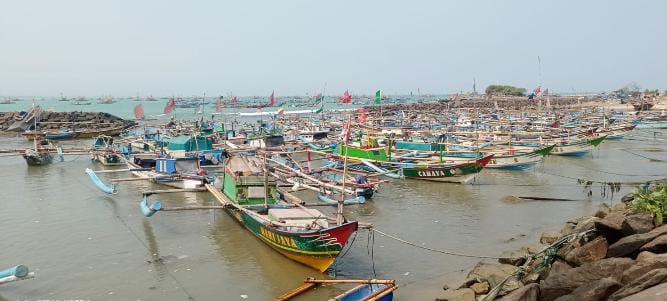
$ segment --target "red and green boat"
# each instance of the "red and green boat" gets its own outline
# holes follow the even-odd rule
[[[327,217],[318,210],[286,203],[278,199],[278,194],[275,179],[263,175],[262,163],[256,157],[236,155],[226,160],[224,173],[215,184],[206,185],[207,189],[227,208],[228,213],[256,237],[269,246],[286,257],[322,272],[326,271],[336,259],[348,241],[349,237],[357,230],[359,224],[355,221],[345,221],[340,224],[329,225],[334,219]]]

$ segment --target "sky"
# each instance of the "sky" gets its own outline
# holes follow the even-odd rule
[[[340,95],[347,89],[354,94],[370,94],[380,88],[387,94],[427,93],[441,94],[471,91],[474,78],[479,92],[490,84],[511,84],[531,89],[539,85],[558,92],[609,91],[635,81],[642,88],[667,89],[667,1],[645,0],[473,1],[281,0],[194,1],[146,0],[58,0],[0,0],[0,95],[44,95],[89,96],[182,95],[268,95],[274,90],[277,96],[315,94]]]

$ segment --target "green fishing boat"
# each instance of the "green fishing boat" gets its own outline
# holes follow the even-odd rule
[[[341,224],[329,225],[331,220],[318,210],[306,208],[299,206],[295,207],[279,200],[275,180],[264,174],[261,161],[254,156],[234,155],[226,161],[224,174],[218,178],[215,185],[207,184],[207,188],[227,209],[228,213],[256,237],[281,254],[291,259],[323,272],[328,269],[338,256],[350,237],[358,228],[358,222],[345,221]]]

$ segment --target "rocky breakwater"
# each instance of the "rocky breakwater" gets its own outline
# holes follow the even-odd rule
[[[644,300],[667,300],[667,224],[657,225],[653,216],[631,208],[632,197],[626,196],[623,202],[611,207],[604,205],[592,216],[585,216],[568,221],[561,231],[543,233],[539,245],[521,248],[504,254],[497,262],[480,262],[469,272],[464,283],[453,288],[447,286],[443,296],[435,300],[447,301],[505,300],[526,301],[621,300],[625,301]]]
[[[128,120],[103,112],[81,112],[77,111],[71,112],[52,112],[46,111],[40,113],[37,122],[39,129],[46,131],[53,131],[65,128],[74,131],[97,130],[116,128],[126,128],[136,124],[134,121]],[[19,112],[0,112],[0,130],[4,131],[11,127],[15,123],[25,122],[25,118],[22,118]],[[24,130],[33,126],[28,122],[22,127],[17,127],[17,130]]]

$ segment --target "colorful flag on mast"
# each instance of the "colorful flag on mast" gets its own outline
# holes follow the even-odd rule
[[[341,98],[341,103],[345,104],[346,103],[350,103],[351,101],[351,96],[348,91],[349,90],[346,90]]]
[[[271,106],[275,105],[275,93],[273,90],[272,93],[269,97],[269,103]]]
[[[170,114],[173,110],[175,107],[175,100],[173,97],[169,99],[166,106],[165,107],[163,111],[164,114]]]
[[[358,122],[361,123],[365,123],[366,119],[366,116],[364,108],[359,108],[356,110],[358,114]]]
[[[375,93],[375,104],[382,104],[381,90],[377,90]]]
[[[141,104],[139,104],[135,106],[134,110],[134,114],[136,119],[144,119],[144,112],[143,108]]]

